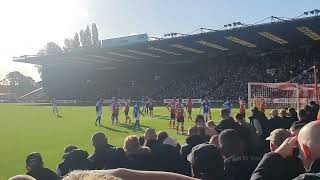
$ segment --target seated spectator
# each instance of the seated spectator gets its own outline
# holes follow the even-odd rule
[[[102,132],[96,132],[92,137],[92,143],[95,149],[93,154],[89,157],[89,159],[92,163],[93,169],[112,169],[122,167],[124,166],[125,159],[125,155],[123,149],[121,148],[117,148],[109,144],[107,139],[104,133]]]
[[[230,116],[230,111],[227,109],[223,109],[220,111],[220,115],[222,119],[218,126],[217,125],[216,130],[219,134],[220,133],[224,130],[227,129],[237,129],[239,128],[239,124],[234,121]]]
[[[212,129],[207,126],[205,122],[204,116],[202,115],[197,115],[195,121],[195,125],[199,128],[200,132],[200,136],[202,136],[207,143],[213,135],[217,135],[217,133],[215,129]]]
[[[306,124],[310,122],[310,120],[305,109],[300,109],[298,113],[298,115],[299,121],[297,122],[302,123]]]
[[[167,132],[164,131],[160,131],[157,136],[158,141],[161,143],[163,143],[163,142],[169,135],[168,136]]]
[[[282,179],[291,179],[295,178],[295,180],[310,179],[320,179],[319,159],[320,161],[320,143],[319,139],[320,135],[320,121],[315,121],[307,124],[302,128],[297,136],[291,137],[287,139],[273,152],[266,154],[261,161],[252,175],[251,180],[260,179],[258,180],[271,179],[279,180]],[[294,148],[298,145],[300,153],[300,156],[303,162],[305,170],[310,173],[298,172],[292,172],[292,163],[293,162],[286,160],[294,155]],[[297,177],[300,173],[301,175]]]
[[[181,147],[180,154],[185,161],[187,158],[187,156],[191,151],[193,147],[199,144],[201,144],[205,142],[203,138],[203,137],[200,136],[200,131],[198,127],[194,126],[188,129],[188,137],[186,139],[186,144],[185,144]]]
[[[81,150],[77,147],[73,145],[68,145],[64,150],[63,160],[62,162],[58,164],[57,169],[56,171],[59,178],[63,177],[64,176],[70,172],[74,170],[90,170],[92,167],[91,163],[88,158],[89,154],[86,151],[82,150]]]
[[[292,125],[290,129],[289,129],[292,136],[297,136],[300,131],[306,124],[304,123],[299,123],[298,121],[296,122]]]
[[[270,149],[273,153],[287,138],[291,137],[291,133],[288,130],[279,128],[280,129],[276,129],[271,132],[269,137],[268,137],[265,139],[270,141]]]
[[[217,146],[218,148],[219,144],[219,141],[218,137],[220,136],[217,135],[213,135],[215,136],[212,136],[209,142],[209,144],[212,144]]]
[[[40,153],[37,153],[36,152],[29,154],[26,158],[26,167],[28,172],[26,174],[38,180],[58,180],[58,177],[55,172],[54,172],[47,168],[44,168],[44,164]]]
[[[11,180],[36,180],[36,179],[28,175],[18,175],[14,176],[8,179]]]
[[[147,147],[143,147],[140,145],[138,136],[134,135],[127,136],[124,142],[124,146],[123,148],[125,153],[128,160],[127,165],[127,167],[131,169],[142,170],[153,170],[152,165],[153,161],[151,152],[149,148]]]
[[[152,152],[157,148],[158,148],[160,144],[157,139],[157,135],[155,130],[151,128],[150,128],[146,129],[146,130],[144,135],[146,143],[145,146],[149,148],[150,148],[151,152]]]
[[[295,122],[299,120],[298,117],[296,110],[294,107],[290,107],[289,109],[288,107],[288,112],[287,112],[289,117],[292,119],[292,122]]]
[[[224,164],[223,159],[218,148],[214,145],[208,144],[200,144],[194,147],[193,147],[191,152],[188,156],[187,158],[191,165],[192,171],[192,176],[196,178],[207,180],[223,180],[227,179],[224,172]]]
[[[250,179],[251,175],[260,161],[261,160],[261,156],[257,155],[253,155],[246,152],[244,147],[244,143],[240,137],[240,135],[236,130],[232,129],[228,129],[223,131],[219,134],[219,143],[220,151],[222,154],[225,160],[224,161],[224,167],[226,174],[230,179],[241,180],[246,180]]]

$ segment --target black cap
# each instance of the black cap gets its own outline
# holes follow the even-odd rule
[[[191,165],[195,167],[198,171],[202,172],[210,169],[211,170],[219,171],[222,169],[223,171],[224,162],[219,150],[215,145],[209,144],[200,144],[192,148],[191,153],[187,156],[187,160],[189,161]]]
[[[27,156],[26,161],[26,166],[31,167],[43,166],[42,165],[43,163],[42,158],[40,153],[34,152],[32,153],[31,153]]]

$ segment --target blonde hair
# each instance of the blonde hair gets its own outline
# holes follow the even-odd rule
[[[66,176],[62,179],[65,180],[121,180],[123,179],[114,176],[102,170],[98,170],[86,171],[76,170],[71,172]]]
[[[36,180],[36,179],[28,175],[17,175],[15,176],[8,179],[10,180]]]
[[[127,136],[124,142],[124,147],[123,145],[124,150],[131,150],[136,149],[140,147],[139,139],[138,136],[134,135],[129,135],[131,136]]]

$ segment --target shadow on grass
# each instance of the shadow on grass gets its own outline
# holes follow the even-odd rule
[[[153,117],[154,118],[156,118],[164,120],[170,120],[170,117],[165,115],[154,114]]]
[[[113,128],[102,125],[100,127],[104,128],[111,131],[122,133],[128,133],[130,132],[120,130],[114,129]]]
[[[118,126],[128,129],[134,131],[144,132],[144,129],[150,128],[150,126],[142,125],[140,123],[140,129],[134,129],[133,127],[134,123],[130,124],[132,123],[127,124],[125,123],[118,123]]]

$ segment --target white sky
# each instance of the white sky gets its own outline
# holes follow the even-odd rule
[[[17,70],[28,76],[32,76],[36,81],[40,80],[39,74],[33,65],[12,62],[12,57],[28,54],[36,54],[40,48],[42,48],[48,41],[53,41],[63,46],[63,41],[65,37],[72,37],[74,33],[85,27],[89,22],[88,13],[82,8],[77,5],[81,5],[79,1],[71,0],[5,0],[7,1],[0,0],[0,21],[2,25],[0,29],[0,78],[3,78],[9,71]]]

